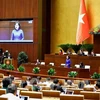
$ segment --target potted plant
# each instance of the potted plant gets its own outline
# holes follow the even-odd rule
[[[92,76],[91,77],[91,78],[96,79],[100,78],[100,74],[96,72],[94,72]]]
[[[73,78],[77,76],[78,74],[78,72],[74,71],[70,71],[69,73],[68,71],[68,76],[70,77],[74,77]]]
[[[21,65],[23,63],[27,63],[28,61],[28,55],[23,51],[21,51],[18,55],[18,59],[17,57],[18,61],[18,65]]]
[[[48,75],[52,75],[50,76],[55,75],[56,71],[55,73],[55,69],[51,68],[47,71]]]
[[[33,69],[33,73],[36,74],[38,74],[40,72],[40,68],[38,67],[34,67]]]
[[[18,71],[20,72],[24,72],[25,71],[25,67],[23,66],[19,66]]]

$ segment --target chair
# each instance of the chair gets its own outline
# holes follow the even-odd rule
[[[43,96],[42,92],[38,92],[30,91],[22,91],[21,90],[20,95],[25,96],[29,96],[31,98],[37,98],[42,99],[43,97]]]
[[[99,89],[97,90],[96,91],[96,92],[100,92],[100,89]]]
[[[4,74],[0,73],[0,78],[4,78]]]
[[[65,84],[65,80],[63,79],[57,79],[59,80],[59,84],[62,85],[64,85]]]
[[[21,82],[14,81],[14,83],[18,88],[20,86]]]
[[[0,89],[0,95],[5,94],[6,94],[6,89]],[[0,100],[1,100],[1,99],[0,98]]]
[[[71,90],[74,91],[74,94],[80,94],[80,91],[83,91],[83,89],[75,88],[70,88],[67,90]]]
[[[43,83],[38,83],[38,86],[47,86],[47,84]]]
[[[26,81],[28,76],[22,76],[22,80],[25,81]]]
[[[17,88],[17,90],[24,91],[28,91],[28,89],[26,88]]]
[[[84,87],[83,90],[86,91],[94,91],[94,87]]]
[[[89,99],[94,100],[100,100],[100,92],[96,92],[86,91],[80,91],[80,94],[83,95],[84,95],[84,99],[88,99],[91,100]]]
[[[2,97],[0,95],[0,100],[8,100],[8,98]]]
[[[0,85],[0,88],[2,88],[2,85]]]
[[[50,86],[41,86],[42,90],[51,90]]]
[[[32,91],[32,85],[27,85],[27,89],[30,91]]]
[[[59,97],[60,95],[60,91],[52,90],[41,90],[41,91],[43,94],[43,96],[54,97]]]
[[[84,100],[84,96],[82,95],[77,95],[65,94],[60,94],[60,100]]]

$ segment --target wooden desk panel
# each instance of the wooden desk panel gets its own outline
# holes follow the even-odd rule
[[[38,65],[39,68],[40,66],[40,73],[38,74],[49,75],[47,73],[48,69],[53,68],[54,68],[56,72],[55,76],[63,76],[68,77],[67,74],[68,76],[68,72],[73,71],[77,71],[78,72],[78,76],[76,77],[83,78],[90,78],[90,74],[89,69],[73,68],[67,68],[52,66],[50,66],[46,65],[48,66]],[[23,64],[24,68],[25,66],[25,71],[28,73],[32,73],[33,68],[37,66],[32,64],[28,63],[30,64]],[[85,73],[85,74],[84,75],[84,73]]]
[[[84,56],[74,55],[70,55],[71,61],[71,67],[74,67],[75,64],[80,64],[78,63],[82,62],[86,65],[90,65],[91,66],[90,68],[90,72],[91,76],[94,72],[96,72],[100,73],[100,57],[96,57],[95,55],[95,57],[91,56]],[[44,60],[47,66],[50,62],[52,62],[56,65],[54,66],[61,66],[61,63],[65,63],[66,57],[66,55],[57,55],[49,54],[45,54],[45,59]]]

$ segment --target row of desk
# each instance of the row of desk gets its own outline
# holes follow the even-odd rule
[[[96,72],[100,73],[100,57],[94,56],[95,57],[91,56],[84,56],[74,55],[70,55],[71,61],[71,67],[74,68],[75,64],[80,64],[78,63],[82,62],[86,65],[90,65],[90,75],[91,75],[95,72]],[[49,54],[45,54],[44,60],[47,66],[50,62],[53,62],[55,66],[61,66],[61,63],[65,63],[66,57],[66,55],[61,55]]]
[[[58,78],[62,78],[67,79],[68,77],[68,72],[73,71],[77,71],[78,73],[77,77],[75,78],[91,78],[89,77],[90,73],[89,75],[89,70],[87,69],[82,69],[78,68],[80,69],[74,68],[68,68],[54,67],[55,71],[56,71],[56,74],[52,76],[49,76],[47,72],[50,68],[54,68],[52,66],[43,66],[39,65],[41,66],[38,65],[38,66],[40,69],[40,70],[39,74],[35,74],[32,72],[34,67],[38,67],[35,65],[31,64],[26,63],[28,64],[23,64],[23,65],[25,68],[25,72],[18,72],[17,70],[13,71],[2,69],[0,69],[0,73],[2,73],[8,76],[9,75],[13,75],[17,77],[28,76],[38,76],[47,77]]]

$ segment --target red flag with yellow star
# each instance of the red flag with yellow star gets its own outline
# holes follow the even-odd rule
[[[76,43],[78,44],[82,44],[82,42],[88,38],[89,38],[90,34],[89,33],[89,25],[87,16],[85,4],[84,0],[81,0],[80,5],[79,17],[78,24],[77,32],[76,37]]]

